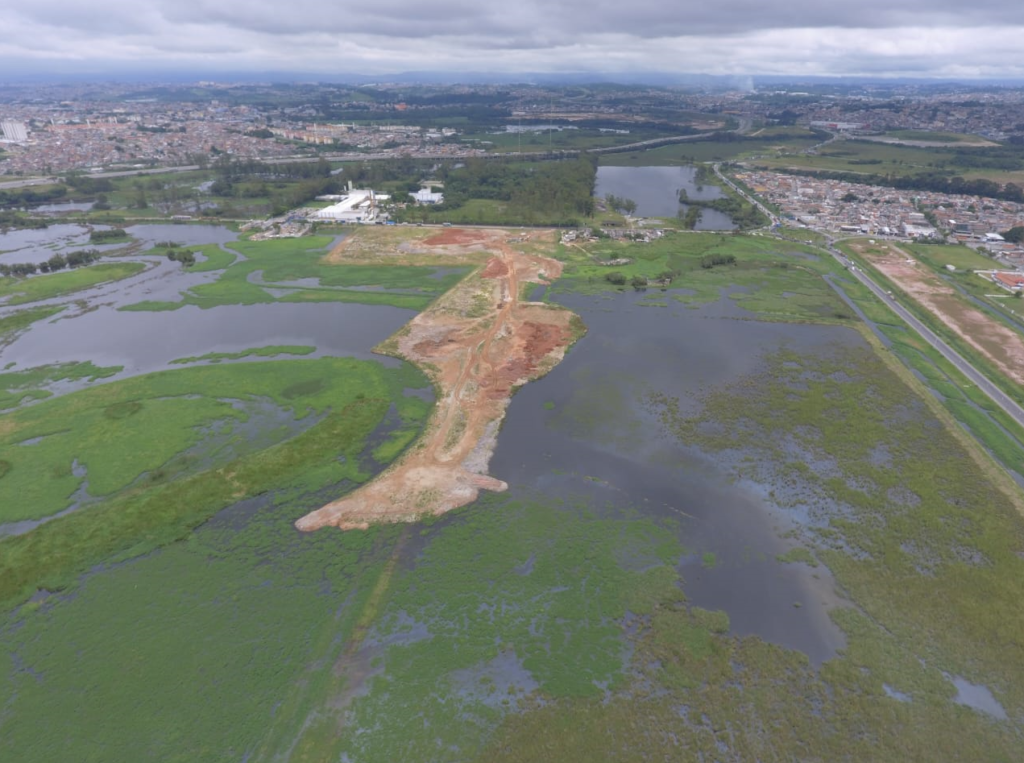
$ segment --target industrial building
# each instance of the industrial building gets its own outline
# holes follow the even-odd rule
[[[424,205],[429,205],[442,203],[444,199],[443,193],[430,191],[430,188],[421,188],[416,192],[410,194],[414,199],[417,204]]]
[[[343,195],[330,197],[330,199],[339,199],[336,203],[319,210],[312,215],[312,219],[320,221],[328,221],[346,223],[374,223],[381,217],[379,202],[387,201],[390,197],[386,195],[376,194],[373,190],[353,189],[350,182],[348,191]]]

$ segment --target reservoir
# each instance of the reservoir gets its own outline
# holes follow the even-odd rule
[[[679,202],[680,191],[685,190],[688,197],[697,200],[712,200],[725,197],[716,185],[701,185],[696,182],[696,167],[631,167],[603,166],[598,168],[595,195],[601,199],[609,194],[630,199],[636,202],[639,216],[674,218],[686,211],[687,206]],[[735,226],[727,215],[713,209],[704,209],[696,226],[697,230],[733,230]]]

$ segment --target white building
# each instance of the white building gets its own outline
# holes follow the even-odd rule
[[[377,194],[371,190],[354,189],[350,187],[347,193],[336,203],[317,211],[312,217],[316,220],[320,220],[347,223],[371,223],[376,221],[380,215],[379,202],[388,200],[390,196]]]
[[[0,131],[2,131],[3,140],[7,142],[20,143],[28,141],[27,129],[24,123],[12,121],[4,121],[0,123]]]
[[[410,194],[414,199],[417,204],[438,204],[444,202],[444,197],[443,193],[437,193],[433,192],[428,188],[421,188],[416,192]]]

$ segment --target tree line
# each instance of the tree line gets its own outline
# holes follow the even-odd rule
[[[72,269],[88,265],[100,258],[102,253],[94,249],[71,252],[66,255],[55,254],[47,260],[41,263],[28,263],[0,264],[0,276],[7,277],[23,277],[40,273],[48,273],[55,272],[65,269]]]

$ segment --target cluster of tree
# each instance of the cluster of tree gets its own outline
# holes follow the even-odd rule
[[[48,227],[47,221],[43,219],[30,217],[11,210],[0,210],[0,230],[13,228],[18,229],[43,229]]]
[[[67,195],[68,189],[64,184],[46,187],[30,187],[0,191],[0,206],[5,208],[24,206],[49,202],[65,199]]]
[[[1024,242],[1024,226],[1015,226],[1001,234],[1006,241],[1013,243],[1019,243]]]
[[[698,222],[701,208],[711,208],[728,215],[736,227],[742,229],[748,229],[764,226],[768,221],[756,206],[747,202],[741,198],[731,194],[721,198],[710,200],[692,200],[684,197],[683,192],[680,196],[680,201],[688,206],[685,212],[680,213],[684,228],[692,230]]]
[[[705,184],[713,184],[715,177],[713,171],[710,165],[703,163],[695,163],[696,170],[694,179],[699,189]]]
[[[136,132],[151,133],[156,133],[156,134],[173,132],[184,133],[187,131],[184,125],[177,127],[171,127],[163,125],[148,125],[136,124],[135,128]]]
[[[114,191],[114,185],[109,179],[103,178],[97,178],[79,173],[72,172],[67,174],[64,180],[67,186],[79,193],[89,196],[101,193],[108,193]]]
[[[128,237],[127,232],[122,228],[112,228],[107,230],[92,230],[90,233],[90,242],[100,244],[122,241]]]
[[[263,139],[269,139],[273,137],[273,133],[267,128],[250,129],[243,134],[249,137],[253,137]]]
[[[181,263],[183,267],[188,268],[196,263],[195,253],[186,250],[176,249],[171,249],[166,252],[166,256],[169,260]]]
[[[624,197],[619,197],[609,193],[605,195],[605,200],[609,208],[623,213],[627,215],[633,215],[636,211],[637,205],[634,200]]]
[[[55,254],[42,263],[28,263],[0,264],[0,276],[7,277],[23,277],[37,273],[46,273],[55,272],[67,268],[72,269],[90,264],[102,256],[100,252],[93,249],[72,252],[66,255]]]
[[[694,230],[700,219],[702,208],[697,205],[689,205],[684,211],[680,209],[678,216],[681,220],[683,228],[687,230]]]
[[[640,291],[646,289],[649,283],[648,278],[641,275],[635,275],[630,279],[625,274],[620,271],[613,271],[605,275],[605,280],[614,285],[619,286],[625,286],[628,282],[635,290]]]
[[[578,221],[578,217],[591,217],[594,211],[593,191],[596,178],[597,158],[582,156],[569,160],[536,164],[519,164],[469,159],[464,168],[454,169],[448,174],[445,186],[445,202],[439,209],[456,209],[471,199],[490,199],[506,201],[513,218],[528,224],[538,218],[563,220],[568,224]]]
[[[778,172],[860,184],[891,187],[902,190],[912,190],[942,193],[953,195],[973,195],[1016,202],[1024,204],[1024,188],[1012,182],[1004,185],[983,178],[970,180],[957,176],[951,177],[940,172],[930,172],[904,176],[896,176],[888,174],[865,174],[831,171],[817,171],[776,168]]]
[[[233,198],[270,198],[270,215],[279,215],[312,200],[317,196],[339,192],[341,185],[337,178],[331,174],[331,165],[323,159],[316,162],[290,162],[279,164],[270,164],[254,160],[237,160],[229,158],[221,158],[214,164],[217,176],[210,188],[211,193],[218,196]],[[229,204],[225,209],[232,209]]]
[[[736,255],[728,254],[711,254],[703,255],[700,260],[700,265],[702,269],[711,269],[717,266],[724,265],[736,265]]]

